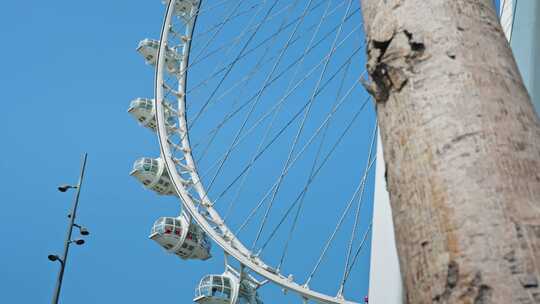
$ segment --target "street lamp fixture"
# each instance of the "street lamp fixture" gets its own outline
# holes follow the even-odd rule
[[[66,184],[64,184],[57,187],[58,191],[63,192],[65,192],[70,189],[74,189],[78,188],[78,186],[74,186]]]
[[[75,240],[71,240],[70,243],[75,243],[77,245],[83,245],[85,242],[85,240],[81,239],[77,239]]]
[[[58,261],[62,263],[62,260],[56,255],[51,255],[53,254],[49,255],[48,254],[48,259],[53,262],[56,261]]]
[[[80,227],[79,230],[81,235],[86,236],[90,234],[88,230],[84,227]]]
[[[90,234],[90,233],[87,228],[77,224],[73,224],[73,226],[77,227],[79,229],[79,233],[83,236],[86,236]]]

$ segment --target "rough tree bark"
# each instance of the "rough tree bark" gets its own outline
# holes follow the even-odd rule
[[[490,0],[361,0],[368,48],[368,69],[370,81],[366,86],[376,101],[387,170],[387,177],[401,268],[408,303],[540,303],[540,125]]]

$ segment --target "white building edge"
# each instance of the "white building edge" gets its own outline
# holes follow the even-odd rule
[[[395,240],[393,221],[385,179],[385,166],[380,136],[378,136],[373,219],[369,289],[369,304],[399,304],[404,302],[404,292]],[[519,1],[515,0],[501,0],[501,6],[500,13],[502,26],[508,40],[509,40],[525,84],[536,108],[537,114],[540,113],[540,1],[532,0]]]

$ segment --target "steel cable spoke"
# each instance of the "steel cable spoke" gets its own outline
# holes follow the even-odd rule
[[[279,75],[279,76],[274,78],[271,82],[273,82],[280,78],[286,71],[282,71],[284,72]],[[323,41],[325,39],[321,39],[319,42],[319,43]],[[293,23],[289,23],[286,27],[287,27]],[[267,39],[265,41],[267,42],[271,39]],[[261,25],[264,23],[262,22],[258,24]],[[172,78],[172,76],[169,76],[168,79]],[[246,55],[249,51],[249,50],[244,54]],[[239,56],[239,58],[242,58],[244,56]],[[272,38],[276,36],[274,36],[269,37]],[[181,141],[182,139],[183,138],[178,139]],[[188,125],[191,124],[193,123],[188,123]],[[231,67],[231,64],[228,66]],[[186,92],[189,93],[190,93],[190,91]],[[348,17],[350,17],[353,15],[351,14],[352,15]],[[320,4],[320,3],[318,4],[319,6]],[[299,18],[295,19],[298,20],[298,19]],[[170,93],[169,91],[168,95]],[[324,2],[320,2],[322,3]],[[271,84],[270,82],[269,84]]]
[[[193,66],[201,62],[217,52],[222,49],[227,48],[231,45],[236,44],[237,41],[241,40],[243,36],[244,36],[251,31],[255,29],[258,25],[263,22],[260,22],[253,25],[249,24],[244,30],[244,31],[235,37],[224,43],[215,49],[214,49],[205,55],[201,58],[200,57],[204,54],[200,54],[189,66]],[[232,20],[236,17],[249,13],[253,9],[257,7],[261,7],[262,8],[266,0],[262,3],[258,3],[253,5],[248,9],[241,12],[236,15],[231,17],[227,22]],[[291,5],[289,4],[273,14],[269,18],[268,16],[267,22],[280,15],[288,9]],[[216,27],[220,26],[222,24],[226,23],[225,21],[221,21]],[[254,14],[255,17],[257,14]],[[201,34],[198,34],[199,37]]]
[[[239,0],[241,1],[238,1],[236,6],[232,9],[226,18],[222,21],[220,26],[215,31],[199,53],[194,59],[194,61],[196,61],[203,55],[206,50],[206,49],[215,39],[222,30],[226,23],[230,21],[232,17],[236,12],[239,8],[244,0]],[[188,65],[187,69],[188,69],[190,65]]]
[[[303,117],[288,154],[287,159],[283,167],[283,171],[279,179],[278,185],[275,187],[261,224],[254,242],[253,243],[252,248],[254,247],[259,238],[266,223],[270,211],[276,198],[283,180],[285,176],[283,172],[290,161],[303,131],[305,124],[310,113],[314,102],[316,98],[316,92],[321,84],[329,63],[335,51],[338,40],[342,30],[342,27],[351,8],[352,0],[349,0],[349,3],[340,25],[336,34],[323,68],[316,85],[311,94],[310,101],[306,111],[304,113]],[[316,38],[313,36],[312,41]]]
[[[297,203],[300,201],[300,197],[306,192],[310,185],[313,181],[320,171],[322,169],[337,146],[337,143],[332,148],[330,152],[326,155],[323,161],[314,173],[314,177],[313,178],[308,185],[304,186],[304,187],[295,200],[283,215],[280,221],[273,230],[268,239],[261,248],[261,251],[263,251],[273,238],[280,227],[284,222]],[[368,98],[362,105],[358,111],[355,114],[353,118],[349,124],[336,143],[341,141],[344,137],[346,133],[352,126],[354,122],[358,117],[367,102]]]
[[[283,172],[282,172],[278,181],[278,184],[272,194],[272,197],[265,211],[262,221],[260,225],[255,239],[252,244],[252,251],[260,237],[266,223],[270,210],[271,209],[276,195],[282,180]],[[296,67],[295,74],[292,79],[291,82],[296,78],[296,75],[302,66],[307,52],[311,47],[316,37],[320,30],[322,24],[328,13],[330,6],[331,2],[328,2],[324,12],[323,16],[317,25],[317,27],[304,51],[300,64]],[[311,97],[308,101],[307,111],[304,114],[299,130],[302,130],[306,118],[309,114],[313,100]],[[296,136],[291,150],[288,155],[286,163],[284,164],[284,168],[287,167],[291,157],[291,154],[294,149],[298,139],[300,131],[299,131]],[[325,67],[330,57],[328,55],[325,59]],[[325,70],[324,66],[321,74],[324,74]],[[313,90],[317,91],[318,87]]]
[[[218,54],[222,49],[229,48],[231,44],[232,46],[242,39],[241,38],[252,30],[255,30],[258,26],[263,24],[263,22],[260,22],[245,30],[245,31],[214,49],[198,60],[194,60],[190,67],[194,66],[213,55]],[[243,58],[251,53],[278,35],[284,30],[288,28],[294,24],[299,18],[299,16],[290,22],[281,29],[273,33],[258,44],[254,47],[246,51],[244,55],[240,58]],[[286,6],[288,7],[283,8],[278,12],[269,17],[267,21],[279,15],[284,11],[291,5]],[[328,0],[323,0],[314,6],[311,11],[313,11],[321,5]],[[229,64],[224,66],[220,69],[218,73],[225,71]],[[187,92],[194,90],[200,86],[198,83],[194,88]],[[335,10],[333,11],[337,10],[337,6]]]
[[[307,191],[302,195],[298,208],[296,212],[284,246],[277,269],[281,268],[285,260],[290,241],[295,230],[301,213],[303,209],[305,198]],[[324,144],[329,126],[329,124],[327,124],[324,129],[317,153],[310,170],[309,177],[305,184],[309,184],[314,177],[314,174],[317,163]],[[351,58],[348,62],[345,70],[342,77],[336,96],[336,102],[340,100],[345,81],[348,75],[349,70],[351,63]]]
[[[318,269],[337,233],[343,222],[343,221],[356,197],[357,197],[368,176],[364,175],[361,180],[351,199],[347,205],[345,209],[341,215],[335,228],[322,250],[321,254],[318,259],[305,284],[307,287],[314,276]],[[376,157],[375,156],[369,164],[368,164],[366,172],[370,170],[375,161]]]
[[[313,0],[310,0],[306,6],[301,18],[295,26],[283,48],[282,48],[278,58],[273,66],[271,71],[268,75],[262,87],[257,94],[256,100],[254,102],[258,102],[267,86],[267,83],[271,81],[273,75],[280,63],[283,56],[289,47],[300,26],[303,22],[305,17],[309,11]],[[260,141],[258,146],[251,159],[249,168],[251,168],[256,159],[256,155],[260,153],[264,143],[269,135],[273,125],[273,123],[279,111],[279,106],[278,110],[274,112],[273,118],[270,122],[266,129],[265,133]],[[237,199],[248,175],[250,170],[248,168],[248,172],[243,176],[241,184],[239,188],[235,197],[231,202],[230,206],[232,207],[233,204]],[[225,220],[227,217],[228,211],[225,217]]]
[[[242,59],[273,39],[273,38],[284,30],[293,25],[298,18],[292,21],[284,27],[281,31],[277,31],[268,37],[252,48],[247,50],[239,59]],[[188,94],[198,89],[205,84],[210,80],[214,78],[223,72],[227,71],[232,64],[231,62],[225,66],[221,67],[217,72],[215,72],[209,77],[195,85],[192,89],[188,90]],[[354,10],[356,11],[351,12],[347,18],[347,20],[357,13],[359,9]],[[339,26],[337,26],[328,32],[328,34],[332,33]],[[339,6],[343,5],[344,1],[338,6],[332,12],[336,11]],[[318,6],[322,5],[325,2],[323,1],[319,3],[316,5]],[[314,27],[313,26],[307,29],[310,30]],[[314,9],[317,7],[315,6],[312,8]],[[299,40],[300,39],[296,39],[295,42]],[[320,39],[319,43],[323,41]],[[198,112],[197,115],[201,115]],[[193,122],[189,123],[192,124]]]
[[[343,271],[343,275],[341,283],[339,288],[338,295],[342,295],[344,291],[344,287],[346,280],[346,276],[350,261],[351,254],[352,252],[353,242],[356,236],[357,224],[358,226],[360,212],[362,205],[366,182],[364,181],[362,185],[362,188],[359,196],[356,210],[354,220],[351,236],[348,247],[345,266]],[[367,177],[368,173],[368,166],[371,160],[375,141],[377,132],[377,120],[375,120],[374,125],[373,131],[371,137],[371,141],[368,153],[365,170],[363,175]]]
[[[262,67],[266,57],[273,43],[266,48],[264,54],[260,58],[256,65],[252,69],[249,73],[247,77],[247,81],[244,82],[242,89],[242,92],[246,88],[250,81],[254,76]],[[208,150],[211,144],[214,140],[218,133],[218,132],[213,133],[215,134],[210,135],[210,139],[207,145],[204,149],[200,157],[199,156],[199,161],[204,157]],[[241,84],[243,82],[238,82],[223,94],[218,97],[218,100],[222,99],[226,95],[225,93],[233,91],[236,86]],[[280,31],[284,27],[290,14],[288,14],[282,22],[280,26]],[[233,103],[232,107],[236,106],[237,102],[243,94],[238,94]],[[290,13],[292,13],[292,9],[298,4],[299,0],[295,0],[294,4],[291,7]],[[269,61],[275,58],[273,57],[267,61]]]
[[[346,282],[355,263],[359,254],[363,248],[364,245],[368,235],[372,228],[372,224],[371,222],[364,234],[361,242],[358,249],[356,251],[350,266],[349,267],[345,276],[345,282]]]
[[[258,158],[271,146],[298,117],[307,106],[307,101],[301,109],[296,112],[293,118],[290,119],[285,126],[281,128],[279,132],[274,136],[257,157]],[[222,197],[226,194],[229,189],[233,186],[244,173],[248,168],[246,166],[242,171],[226,188],[215,200],[214,198],[214,205]],[[333,76],[328,79],[317,94],[321,93],[322,91],[331,81],[345,65],[344,63]],[[247,136],[265,117],[261,117],[261,118],[251,129],[247,131],[243,138],[240,139],[236,145],[242,142]],[[203,176],[205,176],[219,163],[219,159],[217,160]],[[282,97],[281,101],[285,101],[288,96],[293,92],[294,88],[283,97]],[[349,60],[362,48],[360,47],[350,56]],[[348,94],[352,93],[352,89],[358,84],[357,81],[349,91]],[[340,101],[343,102],[344,98]],[[267,114],[264,115],[267,116]]]
[[[254,8],[263,5],[260,3],[256,3],[258,4],[254,4],[248,8],[229,17],[212,26],[207,29],[202,31],[201,33],[197,33],[197,39],[200,39],[201,37],[213,32],[215,29],[217,32],[218,28],[219,28],[227,24],[228,22],[233,20],[238,17],[242,16],[251,12]],[[201,11],[197,13],[200,15],[209,11],[215,7],[211,7],[207,9],[201,9]],[[221,2],[221,4],[229,1],[231,0],[225,0]],[[215,5],[218,6],[219,4]]]
[[[228,158],[233,148],[237,142],[254,110],[258,103],[261,93],[259,93],[257,98],[252,105],[241,126],[238,130],[224,157],[220,163],[216,173],[212,178],[207,189],[207,193],[210,191],[216,179]],[[287,48],[290,41],[288,41],[285,48],[283,50],[277,60],[272,71],[265,82],[265,85],[269,78],[270,79],[273,73],[279,64],[280,60],[281,60],[282,56]],[[270,8],[265,16],[265,18],[268,16],[277,3],[279,1],[275,1],[273,5]],[[251,38],[255,37],[254,35],[250,37]],[[216,92],[217,88],[213,91]]]
[[[192,123],[192,126],[200,116],[200,113],[204,110],[215,95],[225,80],[232,70],[235,65],[240,59],[242,55],[245,51],[253,39],[260,29],[265,20],[267,19],[273,9],[277,4],[280,0],[275,0],[270,8],[265,15],[262,21],[258,26],[248,39],[248,40],[243,46],[239,53],[227,69],[224,76],[220,80],[217,85],[212,92],[205,103],[204,103],[202,108],[200,112],[196,114],[196,115]]]
[[[239,107],[235,109],[225,116],[223,120],[207,134],[212,137],[225,123],[231,119],[237,114],[246,106],[250,104],[255,98],[257,94],[255,94],[251,97]],[[302,61],[306,54],[302,54],[301,56],[297,58],[278,75],[271,80],[267,85],[271,85],[272,84],[283,76],[287,74],[290,69],[296,67],[295,76],[298,71],[298,66]],[[285,90],[287,91],[286,95],[288,96],[293,93],[295,89],[299,88],[299,84],[303,83],[318,67],[324,63],[326,56],[320,60],[318,64],[309,71],[295,86],[293,90]],[[328,37],[329,37],[332,32],[333,31],[329,31],[311,47],[307,53],[309,53],[321,43]],[[354,33],[362,26],[357,26],[339,43],[338,48]],[[357,53],[359,49],[353,51],[353,55]],[[225,96],[223,95],[216,99],[220,100]],[[275,58],[276,57],[271,57],[270,61]],[[282,97],[279,101],[283,101]],[[337,27],[333,28],[337,30]]]
[[[301,114],[305,109],[308,105],[309,101],[304,104],[286,124],[277,133],[265,147],[257,156],[258,159],[284,132]],[[214,204],[222,197],[226,194],[228,190],[232,187],[245,172],[249,168],[246,166],[241,172],[220,194],[214,201]],[[334,75],[332,75],[320,89],[317,93],[317,95],[321,93],[324,89],[346,64],[343,64]],[[354,88],[359,83],[355,82],[347,94],[350,94]],[[286,95],[282,99],[284,102],[290,94],[294,88]],[[342,98],[338,107],[339,108],[344,101],[346,98]],[[359,47],[349,59],[351,59],[360,49]],[[265,117],[263,117],[256,123],[258,124]],[[248,131],[245,136],[247,137]],[[242,138],[239,142],[241,142]]]
[[[332,111],[332,112],[328,114],[323,122],[317,129],[308,141],[291,162],[287,170],[288,171],[296,162],[305,150],[310,146],[313,141],[321,131],[331,120],[334,114],[336,113],[353,90],[358,84],[358,81],[353,84],[353,85]],[[263,198],[259,200],[259,203],[253,208],[248,216],[244,221],[240,227],[236,231],[238,235],[242,230],[249,222],[256,212],[267,198],[272,192],[277,183],[277,180],[267,191]],[[369,98],[367,98],[362,105],[360,109],[363,109],[367,103]],[[296,118],[300,115],[301,111],[296,113],[295,118]],[[265,245],[261,246],[261,250],[264,249]],[[303,108],[307,107],[306,103]],[[289,123],[293,121],[290,119]],[[270,234],[273,235],[274,233]],[[273,230],[276,231],[276,229]]]

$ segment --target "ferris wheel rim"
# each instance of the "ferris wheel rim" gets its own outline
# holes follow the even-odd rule
[[[170,144],[168,140],[169,134],[166,123],[164,100],[164,76],[167,71],[165,57],[169,32],[174,14],[175,0],[171,0],[167,3],[161,31],[155,72],[154,87],[154,95],[156,126],[161,155],[175,191],[181,199],[182,204],[189,214],[214,241],[220,247],[228,254],[245,266],[263,277],[287,289],[297,293],[305,299],[315,300],[322,303],[353,304],[357,302],[347,301],[339,291],[337,296],[332,296],[309,289],[307,284],[299,284],[270,267],[250,250],[245,247],[229,228],[215,209],[206,192],[199,176],[190,143],[186,109],[187,76],[192,38],[201,4],[204,0],[199,0],[196,9],[192,8],[192,12],[196,12],[186,24],[186,34],[187,38],[182,51],[182,57],[177,95],[179,106],[178,113],[179,129],[182,134],[181,146],[191,179],[189,186],[176,170],[176,164],[170,149]],[[187,188],[193,186],[202,199],[198,208]],[[220,233],[209,222],[206,217],[210,217],[215,226],[219,227]],[[208,214],[204,215],[199,212],[201,205]]]

